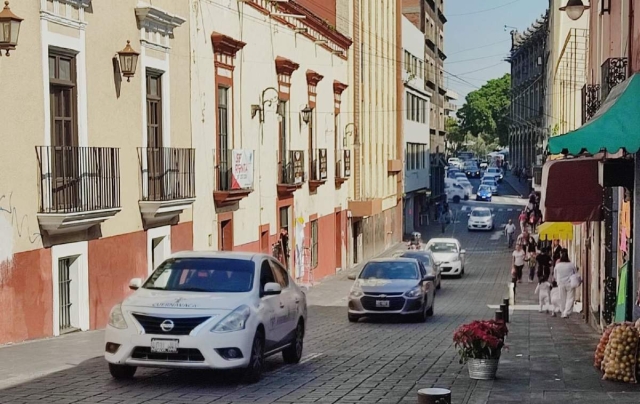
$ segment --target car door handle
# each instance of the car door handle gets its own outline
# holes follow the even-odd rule
[[[280,303],[280,308],[284,308],[285,306],[285,304],[281,302]]]
[[[299,298],[295,298],[295,300],[294,300],[297,305],[300,301],[300,299]]]

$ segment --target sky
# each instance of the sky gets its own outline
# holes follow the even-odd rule
[[[503,60],[508,54],[511,45],[510,32],[515,26],[521,33],[546,11],[550,0],[444,0],[444,13],[446,17],[444,51],[447,57],[445,61],[445,85],[459,94],[459,100],[455,103],[462,105],[467,94],[481,86],[490,79],[499,77],[510,71],[510,65]]]

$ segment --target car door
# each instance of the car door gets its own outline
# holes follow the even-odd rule
[[[262,310],[264,310],[263,324],[266,331],[266,340],[265,347],[266,351],[276,348],[283,338],[283,327],[280,326],[279,322],[285,311],[281,299],[281,295],[276,295],[264,296],[263,292],[264,288],[267,283],[277,283],[276,279],[269,261],[265,259],[262,262],[260,268],[260,293]]]
[[[283,317],[281,318],[282,336],[281,343],[287,343],[294,337],[297,325],[297,321],[301,312],[301,308],[302,300],[298,293],[298,291],[290,285],[290,278],[287,272],[280,263],[274,260],[268,260],[271,266],[275,276],[276,280],[282,287],[282,292],[280,296],[280,302],[284,307],[281,306],[283,313]]]

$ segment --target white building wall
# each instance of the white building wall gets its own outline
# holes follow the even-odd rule
[[[277,102],[265,104],[264,123],[260,123],[259,114],[251,118],[251,104],[260,104],[261,93],[268,88],[279,88],[274,61],[279,56],[300,64],[299,69],[292,74],[288,121],[290,150],[305,150],[305,171],[309,177],[308,130],[299,113],[308,103],[306,71],[312,70],[324,76],[318,85],[315,121],[318,148],[328,148],[328,180],[318,188],[316,194],[310,194],[307,181],[294,195],[295,220],[301,218],[307,226],[310,215],[317,214],[318,218],[334,213],[335,208],[347,209],[348,183],[337,189],[335,185],[334,104],[333,81],[349,83],[347,61],[329,52],[309,39],[269,18],[249,5],[241,2],[227,2],[223,5],[206,1],[192,0],[191,14],[192,80],[191,92],[192,104],[193,144],[197,151],[196,163],[197,193],[199,197],[194,206],[194,249],[216,249],[218,245],[217,214],[230,208],[216,209],[212,195],[215,186],[214,173],[214,151],[216,139],[215,78],[211,33],[215,31],[246,43],[245,47],[236,54],[233,89],[233,133],[230,137],[233,148],[254,149],[254,191],[240,202],[234,214],[234,246],[240,246],[259,241],[259,225],[270,224],[270,234],[275,235],[278,229],[277,204],[277,181],[278,119],[276,113]],[[342,95],[342,108],[345,112],[339,130],[343,132],[350,105],[347,89]],[[277,92],[269,89],[265,94],[265,99],[277,99]]]

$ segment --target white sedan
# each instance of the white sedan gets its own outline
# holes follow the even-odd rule
[[[459,241],[454,238],[432,238],[427,244],[425,248],[431,252],[436,261],[436,265],[439,265],[442,276],[450,275],[454,275],[461,278],[464,274],[465,268],[465,257],[466,251],[462,249]]]
[[[138,366],[147,367],[201,369],[230,369],[243,368],[247,381],[256,382],[261,378],[265,357],[282,352],[285,363],[299,363],[302,354],[307,314],[306,297],[278,261],[264,254],[218,252],[182,252],[174,255],[159,266],[145,282],[138,278],[131,280],[129,287],[136,291],[111,310],[105,336],[105,355],[111,375],[118,379],[132,378]]]
[[[490,231],[494,229],[494,216],[489,208],[481,207],[477,207],[472,209],[471,213],[468,216],[468,230],[488,230]]]

